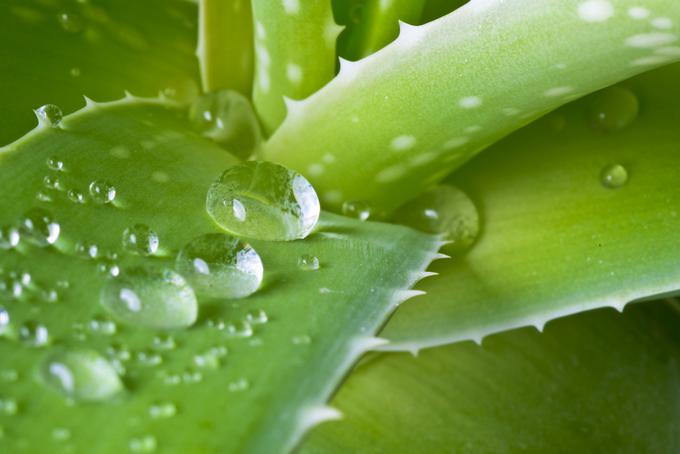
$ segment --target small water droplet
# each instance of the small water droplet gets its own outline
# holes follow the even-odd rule
[[[614,164],[605,167],[601,172],[601,176],[600,174],[602,184],[606,187],[612,189],[620,188],[626,184],[628,179],[628,173],[627,169],[623,166],[619,164]]]
[[[8,416],[12,416],[17,414],[19,410],[19,406],[15,398],[0,398],[0,414]]]
[[[142,436],[131,438],[129,442],[129,449],[132,453],[137,454],[143,454],[155,452],[157,448],[157,442],[155,437],[151,435],[142,435]]]
[[[67,429],[62,427],[57,427],[52,430],[52,438],[58,441],[66,441],[70,439],[71,438],[71,434],[70,430]]]
[[[44,186],[48,189],[52,189],[60,191],[64,191],[65,189],[64,185],[60,179],[56,176],[52,175],[46,175],[43,179]]]
[[[199,371],[192,369],[188,369],[183,372],[181,377],[182,383],[187,384],[195,384],[201,382],[203,379],[203,374]]]
[[[311,337],[307,335],[297,335],[299,336],[294,336],[292,339],[292,343],[295,345],[307,345],[311,343]]]
[[[135,225],[126,229],[123,233],[122,245],[129,252],[144,256],[152,255],[157,252],[159,245],[159,239],[156,233],[146,225],[142,224],[135,224]]]
[[[173,417],[177,414],[177,408],[175,404],[171,402],[157,402],[152,404],[149,408],[149,415],[154,419],[165,419]]]
[[[246,321],[237,321],[235,322],[231,322],[225,325],[225,329],[228,335],[231,337],[245,338],[253,336],[253,331],[252,327],[250,323]]]
[[[259,287],[263,277],[263,265],[258,253],[250,246],[231,236],[223,234],[207,234],[194,239],[181,250],[176,261],[176,269],[190,282],[197,294],[211,298],[243,298],[255,292]]]
[[[615,86],[603,90],[596,94],[592,102],[590,109],[590,115],[592,124],[598,128],[607,131],[613,131],[622,129],[630,125],[637,117],[639,109],[639,103],[636,95],[626,88]]]
[[[398,222],[428,233],[437,234],[443,234],[443,239],[452,242],[444,246],[443,251],[448,254],[455,255],[466,252],[476,239],[479,231],[479,215],[476,207],[467,195],[459,189],[449,185],[441,185],[427,191],[403,205],[395,213],[394,219]]]
[[[15,247],[19,244],[20,240],[20,235],[19,230],[12,226],[0,226],[0,249],[6,250],[11,249]]]
[[[194,364],[198,367],[204,369],[218,369],[221,365],[221,358],[224,356],[221,352],[223,351],[216,349],[209,349],[209,350],[200,354],[194,355],[193,360]]]
[[[54,244],[60,236],[60,225],[55,221],[50,213],[43,209],[39,208],[32,208],[25,213],[21,221],[21,236],[37,246],[43,247]]]
[[[247,390],[250,386],[250,385],[249,381],[245,378],[242,377],[228,384],[228,390],[231,392],[241,392]]]
[[[8,332],[10,325],[10,315],[8,311],[5,307],[1,306],[0,307],[0,336],[1,336]]]
[[[89,323],[89,328],[92,333],[109,336],[116,334],[117,330],[117,326],[115,322],[106,318],[100,316],[96,316],[91,319]]]
[[[115,199],[116,195],[116,190],[114,186],[109,182],[105,180],[95,180],[90,183],[89,187],[89,191],[92,198],[96,203],[103,204],[110,203]]]
[[[78,15],[74,13],[63,11],[65,12],[60,12],[57,16],[58,21],[62,28],[64,30],[69,33],[78,33],[83,29],[83,25],[82,21]]]
[[[55,156],[51,156],[47,159],[46,163],[48,167],[52,170],[57,171],[63,171],[64,169],[64,163],[62,160]]]
[[[79,204],[84,204],[85,202],[85,196],[80,190],[76,189],[70,189],[67,193],[67,197],[73,202]]]
[[[211,217],[224,229],[238,236],[265,240],[284,241],[305,238],[312,230],[319,219],[320,207],[317,195],[310,183],[298,173],[276,164],[265,162],[250,161],[238,164],[226,170],[211,186],[207,195],[206,208]]]
[[[190,326],[196,321],[198,309],[196,298],[192,289],[186,282],[183,277],[171,270],[152,270],[140,268],[134,268],[121,274],[118,278],[105,283],[100,295],[100,302],[109,312],[112,316],[121,322],[129,325],[163,329],[184,328]]]
[[[81,75],[81,71],[80,68],[76,67],[74,67],[70,69],[69,74],[73,77],[78,77]]]
[[[345,201],[342,207],[342,211],[345,216],[360,220],[361,221],[366,221],[370,217],[371,213],[370,206],[366,203],[362,201]]]
[[[264,324],[268,322],[269,318],[267,314],[264,310],[260,309],[256,309],[254,310],[250,310],[246,315],[246,321],[252,324]]]
[[[61,121],[63,117],[62,111],[58,106],[51,104],[46,104],[35,110],[35,113],[40,123],[54,128],[59,127]]]
[[[260,143],[261,139],[261,133],[258,121],[251,105],[247,98],[237,92],[228,90],[224,90],[206,94],[196,99],[192,104],[189,111],[190,120],[203,135],[214,140],[240,158],[246,159],[252,155]]]
[[[176,349],[176,344],[175,340],[172,335],[166,334],[162,334],[154,337],[152,344],[154,349],[164,351],[168,351]]]
[[[298,259],[297,265],[301,270],[308,271],[314,271],[318,270],[320,266],[318,258],[316,256],[308,254],[302,254]]]
[[[162,364],[163,360],[162,356],[156,352],[149,350],[143,350],[137,353],[137,361],[140,365],[148,367],[154,367]]]
[[[48,345],[50,341],[48,329],[43,325],[35,321],[27,321],[20,326],[18,336],[21,342],[32,347],[44,347]]]
[[[51,352],[45,357],[40,366],[40,377],[46,385],[60,392],[66,397],[77,401],[92,402],[106,401],[122,391],[123,386],[117,373],[109,362],[95,351],[80,349],[74,350],[58,349]]]
[[[80,256],[87,259],[96,259],[99,254],[99,248],[97,244],[89,242],[83,242],[75,244],[75,252]]]
[[[18,372],[14,369],[4,369],[0,370],[0,378],[3,382],[10,383],[15,382],[18,380],[19,376]]]

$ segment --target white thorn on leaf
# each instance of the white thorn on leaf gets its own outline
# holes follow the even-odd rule
[[[357,338],[352,341],[353,348],[357,354],[361,354],[365,352],[371,350],[373,350],[386,345],[390,342],[386,339],[372,336],[368,336],[364,337]]]
[[[333,407],[325,405],[318,405],[320,406],[309,407],[303,410],[301,415],[300,424],[305,431],[315,426],[324,422],[342,419],[343,415],[339,410]]]
[[[82,95],[84,99],[85,103],[85,108],[90,108],[96,106],[97,103],[86,95]]]
[[[405,301],[414,297],[427,294],[422,290],[410,289],[412,290],[400,290],[396,292],[396,296],[397,306]]]

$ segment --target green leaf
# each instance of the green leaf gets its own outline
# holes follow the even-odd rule
[[[336,209],[346,200],[363,200],[379,210],[392,210],[417,193],[439,181],[485,147],[554,108],[576,98],[659,65],[680,59],[676,47],[669,46],[678,40],[677,25],[680,21],[680,3],[674,0],[650,0],[644,3],[653,17],[664,16],[674,24],[671,29],[655,29],[656,21],[632,19],[626,10],[639,4],[636,0],[600,1],[527,0],[519,7],[513,2],[494,0],[474,0],[445,17],[418,27],[403,25],[399,37],[385,48],[358,62],[343,64],[337,77],[307,99],[289,104],[288,116],[264,148],[264,157],[303,171],[317,187],[327,205]]]
[[[346,0],[341,2],[334,9],[343,9],[336,16],[345,19],[341,24],[346,26],[338,39],[338,55],[349,60],[357,60],[363,58],[380,49],[397,37],[399,33],[398,21],[402,21],[413,24],[419,22],[424,6],[425,0],[394,0],[390,1],[370,0],[361,1]]]
[[[48,103],[59,105],[66,114],[83,106],[83,95],[102,101],[121,98],[125,89],[141,96],[155,96],[161,91],[171,97],[186,98],[198,93],[198,75],[195,55],[196,41],[196,6],[185,1],[173,0],[118,0],[114,2],[80,2],[8,0],[0,3],[0,38],[4,44],[0,52],[0,108],[0,146],[20,137],[35,126],[35,118],[31,110]]]
[[[345,414],[344,420],[315,429],[303,446],[302,453],[494,452],[499,453],[528,452],[676,452],[680,447],[677,426],[680,419],[680,397],[677,392],[680,381],[680,344],[677,309],[657,303],[628,308],[622,316],[608,309],[574,316],[550,325],[542,336],[530,329],[508,332],[485,340],[483,348],[467,343],[428,350],[418,357],[402,354],[383,355],[355,371],[333,401]]]
[[[286,107],[283,98],[294,99],[305,98],[321,87],[334,76],[336,64],[335,44],[341,29],[334,21],[330,0],[319,1],[289,0],[274,2],[266,0],[253,0],[252,4],[255,29],[255,83],[253,95],[254,105],[267,131],[271,132],[278,126],[286,115]]]
[[[594,117],[607,118],[603,127],[623,113],[616,99],[627,91],[610,89],[566,107],[501,142],[454,175],[453,182],[466,192],[478,206],[482,225],[479,239],[466,256],[452,259],[433,269],[442,275],[425,281],[421,288],[429,294],[402,307],[381,335],[395,342],[390,348],[414,349],[468,339],[480,340],[484,335],[521,326],[534,325],[539,329],[551,319],[606,305],[621,309],[627,302],[680,289],[680,264],[678,257],[680,222],[680,191],[677,182],[680,177],[678,149],[680,134],[677,127],[680,65],[676,65],[626,82],[623,86],[637,97],[640,107],[639,117],[626,127],[616,131],[599,129],[593,125]],[[627,170],[627,181],[620,188],[610,188],[603,181],[602,171],[618,164]]]
[[[278,242],[250,241],[264,263],[265,281],[259,291],[244,300],[198,299],[198,320],[190,329],[166,330],[146,328],[110,318],[106,302],[119,283],[149,283],[145,291],[164,292],[163,306],[154,321],[147,316],[136,325],[184,326],[194,321],[192,295],[181,278],[171,272],[178,251],[194,237],[219,231],[205,211],[207,187],[236,159],[187,127],[186,110],[168,102],[129,98],[109,104],[92,104],[64,119],[58,128],[45,124],[0,152],[0,176],[7,195],[0,199],[0,224],[3,235],[29,212],[30,226],[24,220],[20,245],[0,253],[0,303],[9,315],[10,327],[2,326],[0,414],[2,452],[51,452],[66,444],[78,451],[118,452],[156,449],[161,452],[281,452],[291,449],[307,428],[339,414],[323,404],[361,353],[381,342],[373,336],[399,302],[414,294],[406,289],[421,277],[440,242],[435,238],[398,226],[362,222],[325,214],[318,229],[304,241]],[[98,367],[100,356],[118,366],[126,391],[120,394],[114,378],[97,386],[98,374],[111,375]],[[44,357],[56,350],[77,351],[61,362],[77,371],[72,381]],[[303,254],[317,256],[321,269],[307,272],[297,266]],[[115,393],[107,402],[71,405],[62,394],[98,402]],[[123,237],[139,253],[157,252],[151,256],[135,255],[121,245]],[[34,379],[35,370],[41,363],[51,376]],[[139,305],[123,294],[119,293],[132,312]],[[97,180],[99,190],[88,196],[88,185]],[[110,198],[110,187],[116,188],[112,203],[96,203]],[[125,229],[133,227],[134,245]],[[45,210],[39,217],[34,208]]]
[[[251,93],[253,78],[253,30],[251,5],[249,0],[199,0],[199,38],[197,52],[201,71],[202,83],[204,91],[213,91],[223,89],[231,89],[236,90],[249,97]]]

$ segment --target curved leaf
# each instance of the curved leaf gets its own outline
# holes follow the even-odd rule
[[[676,390],[680,384],[680,343],[677,311],[659,303],[629,308],[622,316],[608,309],[575,316],[553,323],[542,336],[529,328],[506,333],[485,340],[483,348],[467,343],[428,350],[418,357],[402,354],[384,355],[354,372],[333,401],[345,414],[345,420],[314,429],[304,445],[303,453],[361,452],[366,453],[450,452],[473,453],[553,452],[558,453],[589,452],[674,452],[680,449],[680,438],[676,430],[680,415],[680,398]]]
[[[422,288],[428,295],[400,308],[382,335],[394,341],[388,348],[414,349],[468,339],[480,340],[484,335],[521,326],[534,325],[540,330],[549,319],[604,306],[622,309],[627,302],[680,289],[680,264],[676,250],[680,245],[677,233],[680,229],[680,191],[676,182],[680,176],[678,148],[680,137],[676,122],[680,92],[677,82],[680,66],[676,65],[624,83],[638,97],[640,108],[638,118],[626,128],[618,131],[605,131],[594,128],[591,122],[594,114],[619,115],[621,106],[613,102],[607,110],[594,110],[609,90],[562,109],[500,143],[472,162],[453,177],[452,181],[467,192],[478,205],[482,225],[479,239],[466,256],[450,260],[435,269],[442,275],[423,282]],[[627,182],[619,188],[610,188],[603,184],[603,170],[618,164],[627,170]]]
[[[156,448],[163,452],[282,452],[292,447],[306,429],[339,413],[323,404],[359,355],[380,341],[372,336],[399,302],[413,294],[404,289],[420,278],[439,244],[436,239],[402,227],[356,221],[325,214],[317,231],[303,241],[272,243],[252,240],[264,263],[265,284],[253,296],[240,300],[199,298],[198,321],[188,329],[161,330],[137,327],[111,319],[100,299],[100,289],[109,282],[129,282],[139,265],[149,270],[142,284],[161,285],[153,273],[174,267],[176,254],[192,237],[219,231],[205,211],[206,190],[223,169],[237,161],[217,146],[186,127],[186,111],[170,103],[127,98],[110,104],[92,104],[63,120],[61,128],[44,125],[0,152],[0,176],[6,196],[0,199],[0,227],[16,225],[32,207],[46,210],[46,215],[34,219],[33,230],[24,227],[18,247],[0,251],[0,304],[3,308],[0,347],[0,424],[3,428],[0,451],[51,452],[64,445],[77,451],[118,452]],[[47,354],[84,348],[96,352],[118,367],[126,391],[100,404],[73,404],[33,376]],[[125,229],[141,223],[158,234],[158,252],[150,257],[134,255],[122,244]],[[31,243],[41,238],[35,231],[44,216],[51,216],[61,229],[53,246],[38,247]],[[107,181],[117,190],[113,203],[97,204],[87,190],[92,181]],[[97,375],[92,353],[72,353],[67,361],[92,361],[77,369],[90,378]],[[314,254],[322,267],[315,272],[297,268],[302,254]],[[103,381],[104,391],[83,391],[84,396],[109,396],[118,389],[117,380]],[[170,321],[191,324],[189,309]],[[63,388],[70,383],[57,369]],[[160,315],[152,323],[161,326],[165,319]]]
[[[402,25],[399,37],[385,48],[358,62],[342,64],[338,76],[309,98],[289,105],[287,117],[263,150],[265,158],[306,171],[328,205],[337,209],[345,200],[363,200],[378,210],[391,210],[443,178],[483,148],[547,112],[571,100],[664,63],[680,60],[677,48],[666,49],[679,39],[680,3],[674,0],[635,0],[599,1],[527,0],[519,1],[473,0],[447,16],[418,27]],[[628,9],[643,4],[650,18],[641,20],[629,16]],[[656,29],[658,16],[665,16],[664,28],[670,21],[671,29]]]

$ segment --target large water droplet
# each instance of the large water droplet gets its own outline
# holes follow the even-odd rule
[[[116,190],[114,186],[109,182],[105,180],[96,180],[91,182],[89,186],[89,191],[92,198],[95,202],[100,204],[104,204],[112,202],[115,198],[116,194]]]
[[[35,113],[40,123],[52,127],[58,127],[63,117],[62,111],[58,106],[51,104],[46,104],[35,110]]]
[[[207,195],[206,207],[209,214],[221,227],[238,236],[267,240],[284,241],[305,238],[312,230],[319,219],[320,207],[317,195],[310,183],[298,173],[273,163],[249,161],[238,164],[225,171],[220,178],[211,185]]]
[[[157,252],[159,245],[159,239],[156,233],[146,225],[142,224],[137,224],[126,229],[123,233],[122,243],[124,248],[128,251],[140,255],[145,256],[152,255]]]
[[[623,166],[619,164],[614,164],[605,167],[601,172],[601,181],[604,186],[608,188],[613,189],[619,188],[626,184],[628,177],[628,173],[627,169]]]
[[[50,213],[43,209],[39,208],[32,208],[25,213],[21,221],[21,235],[29,241],[37,246],[44,247],[55,243],[59,237],[60,233],[60,225],[55,221]]]
[[[192,289],[186,282],[183,277],[171,270],[154,270],[135,268],[121,274],[117,279],[108,281],[102,289],[100,296],[101,303],[113,316],[121,322],[129,325],[163,329],[184,328],[192,325],[196,320],[198,309],[196,298]]]
[[[479,216],[475,205],[465,193],[452,186],[442,185],[431,189],[408,202],[398,209],[394,216],[396,221],[428,233],[442,234],[444,239],[452,242],[444,247],[444,251],[450,254],[458,254],[464,252],[474,243],[479,231]]]
[[[58,349],[48,354],[41,363],[40,370],[40,377],[45,384],[60,392],[65,396],[76,401],[96,402],[101,401],[106,401],[122,391],[123,385],[117,373],[111,364],[95,351],[81,349],[75,350]]]
[[[601,91],[595,96],[591,105],[590,114],[593,125],[601,130],[612,131],[622,129],[629,125],[636,119],[639,109],[639,105],[637,97],[629,90],[625,88],[614,86]]]
[[[231,236],[223,234],[208,234],[192,239],[180,252],[176,261],[176,270],[190,282],[197,294],[212,298],[240,298],[250,295],[258,289],[263,277],[263,266],[260,257],[252,247]]]
[[[19,230],[12,226],[0,226],[0,249],[11,249],[15,247],[19,244],[20,240],[20,235]]]
[[[214,140],[234,154],[244,159],[250,157],[258,146],[261,140],[261,132],[256,116],[248,99],[236,92],[228,90],[223,90],[204,95],[196,99],[191,106],[189,113],[191,122],[206,136]]]

